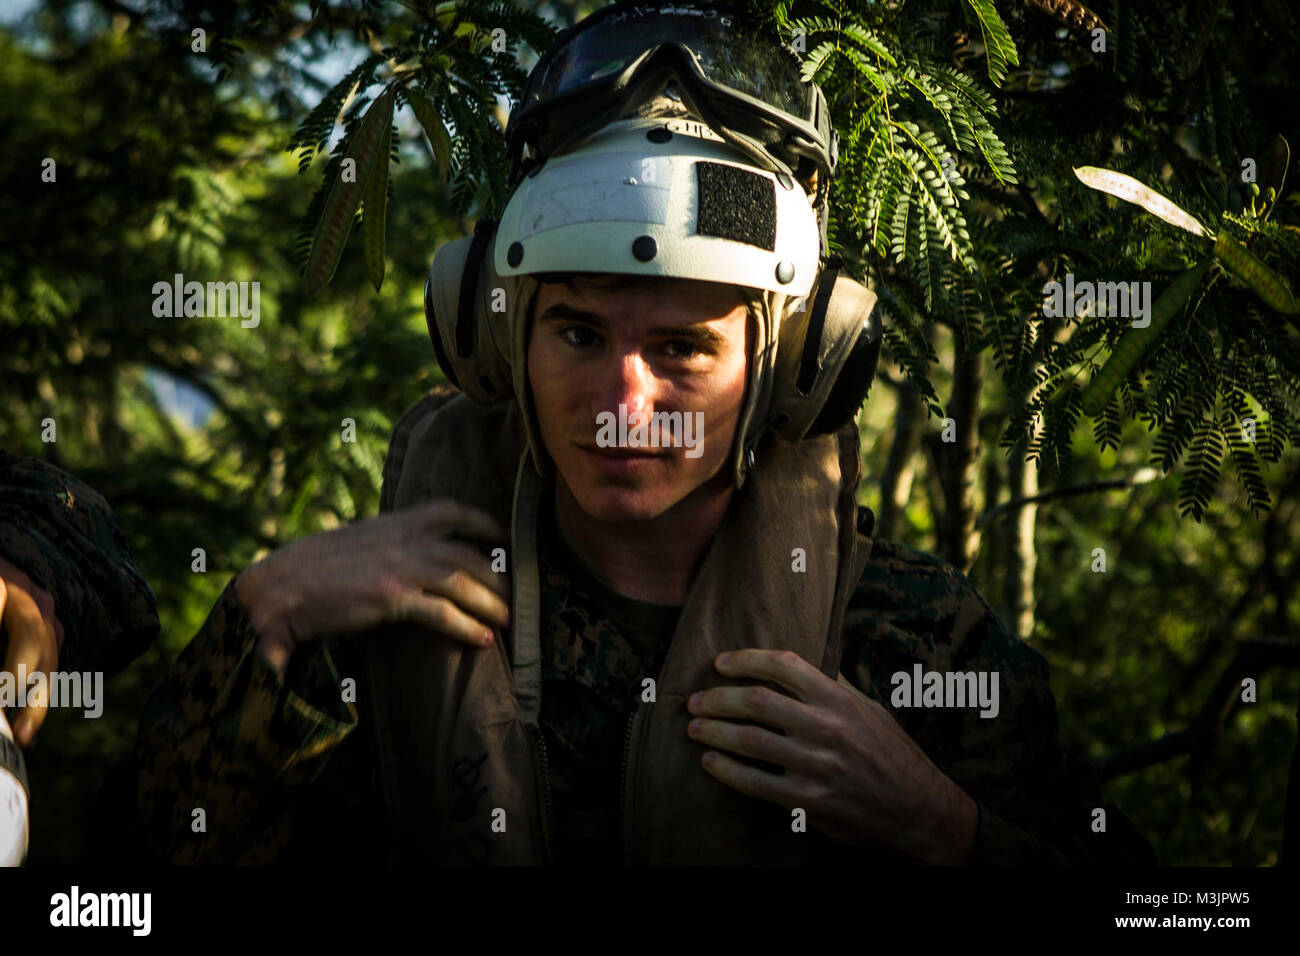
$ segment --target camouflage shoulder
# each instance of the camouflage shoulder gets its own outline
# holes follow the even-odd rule
[[[979,590],[966,575],[939,556],[896,542],[874,539],[872,551],[847,609],[846,627],[860,635],[882,632],[905,633],[919,639],[931,653],[942,651],[953,667],[981,660],[1017,661],[1025,670],[1046,675],[1046,665],[1040,654],[1008,631]]]
[[[849,609],[868,609],[902,619],[914,615],[925,621],[971,614],[977,609],[992,616],[993,611],[975,586],[963,573],[939,556],[912,548],[899,542],[873,539],[871,553],[856,586]]]

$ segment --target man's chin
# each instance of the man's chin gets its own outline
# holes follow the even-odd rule
[[[575,493],[575,498],[580,508],[591,518],[602,522],[621,523],[648,522],[661,516],[673,507],[676,501],[664,497],[662,489],[635,488],[615,488],[608,487],[599,489],[584,489]]]

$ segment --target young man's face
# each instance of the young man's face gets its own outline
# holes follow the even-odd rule
[[[734,286],[679,279],[608,280],[579,277],[569,284],[541,284],[534,307],[528,347],[528,375],[543,443],[580,507],[591,517],[609,521],[655,519],[721,472],[728,463],[746,392],[752,332],[740,290]],[[672,421],[674,432],[660,428],[659,447],[632,447],[638,414],[679,413],[657,418],[661,425]],[[619,436],[620,405],[625,406],[627,439],[621,446],[601,447]],[[675,437],[678,447],[666,447]]]

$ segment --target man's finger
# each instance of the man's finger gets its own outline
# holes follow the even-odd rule
[[[484,539],[492,541],[509,541],[509,535],[494,518],[485,511],[451,499],[444,499],[422,507],[421,517],[431,529],[453,533],[462,537]]]
[[[809,740],[819,740],[817,719],[809,706],[775,690],[759,686],[744,687],[716,687],[693,694],[687,701],[688,712],[697,717],[744,719],[751,720]]]
[[[701,744],[759,760],[791,770],[811,770],[816,755],[795,738],[784,736],[758,726],[738,724],[730,721],[697,718],[688,723],[688,736]]]
[[[491,626],[498,627],[508,627],[510,622],[510,609],[508,603],[497,590],[488,587],[463,568],[447,565],[435,565],[427,570],[419,582],[421,590],[429,594],[447,598],[466,614],[479,619]]]
[[[421,593],[412,592],[403,600],[401,608],[402,619],[428,628],[438,633],[476,648],[482,648],[492,644],[493,637],[490,629],[484,622],[469,615],[448,598]]]
[[[794,783],[789,777],[770,773],[741,763],[716,751],[708,751],[702,757],[702,765],[707,772],[722,783],[746,795],[771,802],[789,809],[799,806],[803,800]]]
[[[827,687],[834,688],[834,682],[794,652],[756,649],[751,648],[720,654],[715,660],[715,668],[725,676],[735,678],[747,677],[776,683],[789,690],[801,700],[810,703],[823,701],[827,696]]]
[[[427,549],[420,555],[422,572],[432,564],[446,564],[460,567],[473,575],[476,579],[496,593],[504,600],[508,602],[511,596],[509,578],[506,573],[493,571],[491,560],[471,545],[461,541],[450,541],[433,539],[433,547]]]

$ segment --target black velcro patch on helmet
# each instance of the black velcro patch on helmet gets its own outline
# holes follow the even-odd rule
[[[776,205],[775,184],[773,180],[737,166],[702,161],[695,164],[698,178],[698,203],[697,234],[717,237],[745,243],[771,251],[776,249]]]

